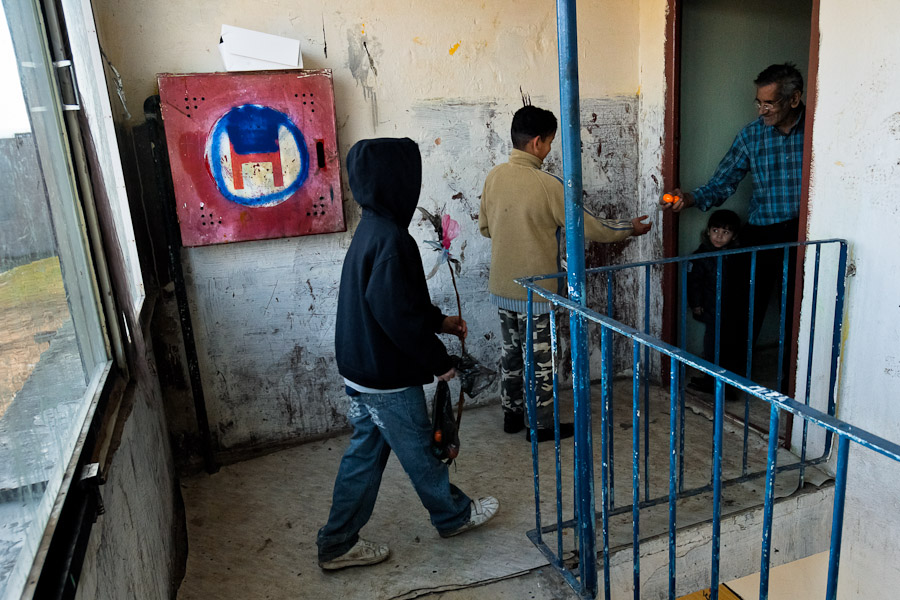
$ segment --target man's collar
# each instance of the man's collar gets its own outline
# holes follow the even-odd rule
[[[801,102],[799,108],[798,115],[796,121],[792,124],[791,129],[792,131],[801,121],[801,120],[805,118],[805,104]]]
[[[534,155],[524,151],[516,149],[512,149],[509,162],[519,164],[523,164],[535,168],[540,169],[543,161],[541,159]]]
[[[801,123],[805,117],[805,104],[801,103],[798,107],[798,111],[797,116],[795,120],[791,125],[788,131],[784,133],[779,127],[774,127],[783,135],[790,135],[797,127]]]

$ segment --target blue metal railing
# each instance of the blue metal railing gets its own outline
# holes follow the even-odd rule
[[[760,586],[760,597],[767,599],[776,475],[788,469],[801,469],[828,459],[833,434],[838,436],[836,485],[827,599],[835,599],[849,446],[852,441],[900,462],[900,446],[834,418],[834,411],[841,336],[847,245],[843,240],[825,240],[746,249],[755,267],[756,252],[780,249],[787,262],[790,248],[815,248],[811,314],[818,313],[821,255],[823,247],[837,248],[832,332],[826,332],[832,351],[827,357],[826,412],[810,407],[814,363],[817,353],[816,319],[811,316],[807,352],[798,363],[806,365],[805,397],[801,402],[761,385],[654,337],[649,331],[647,294],[643,331],[542,288],[536,281],[566,276],[559,274],[519,279],[527,289],[530,304],[536,293],[552,304],[551,334],[555,368],[559,341],[555,321],[557,309],[576,314],[581,322],[600,326],[601,399],[600,408],[600,513],[594,512],[594,489],[589,388],[586,401],[575,402],[575,434],[574,499],[571,519],[564,520],[558,427],[555,446],[556,525],[542,526],[538,447],[532,442],[537,526],[527,535],[583,598],[598,596],[596,534],[597,519],[601,524],[604,597],[610,598],[610,517],[630,511],[632,516],[633,574],[634,598],[640,598],[640,510],[668,501],[669,577],[669,599],[676,598],[676,574],[677,500],[689,496],[712,491],[713,519],[710,598],[718,598],[721,506],[723,487],[755,477],[765,477]],[[728,481],[723,477],[722,463],[726,388],[766,402],[770,413],[766,469],[757,474],[748,472],[745,436],[741,475]],[[711,479],[709,485],[684,490],[684,381],[687,367],[695,369],[715,379]],[[615,507],[613,492],[613,446],[612,407],[613,381],[616,371],[613,348],[616,340],[631,340],[632,418],[632,500],[629,506]],[[650,498],[649,389],[653,356],[669,361],[668,493],[658,498]],[[804,433],[798,462],[778,466],[778,433],[782,410],[802,419]],[[591,270],[590,274],[602,274],[611,284],[613,270],[648,269],[673,265],[684,275],[687,263],[693,256]],[[825,431],[824,455],[815,461],[805,460],[808,425]],[[572,554],[578,561],[577,573],[570,569],[564,554],[563,529],[574,528],[576,544]],[[534,415],[535,388],[533,367],[526,366],[528,411]],[[573,361],[573,376],[588,382],[588,360]],[[554,367],[554,403],[557,416],[559,409],[558,376]],[[544,541],[544,533],[556,532],[555,552]],[[526,358],[531,364],[533,336],[527,335]],[[742,251],[724,251],[712,254],[718,260],[721,277],[721,257]],[[783,290],[781,313],[785,314],[785,294]],[[748,355],[752,356],[752,334],[748,344]],[[538,438],[532,422],[532,441]],[[607,298],[612,297],[611,286],[607,285]],[[641,452],[644,456],[642,486]],[[786,352],[783,341],[779,354]],[[643,277],[646,286],[651,278]]]
[[[815,248],[812,294],[812,314],[809,345],[814,348],[817,315],[820,305],[818,293],[822,248],[837,248],[837,273],[843,273],[846,266],[846,249],[840,240],[826,240],[817,242],[801,242],[736,249],[651,261],[590,269],[586,275],[604,276],[606,302],[605,316],[613,318],[624,309],[613,304],[616,286],[615,276],[630,271],[643,270],[644,289],[643,334],[650,334],[651,312],[650,298],[651,270],[655,268],[678,268],[680,296],[679,315],[679,348],[689,351],[687,339],[688,325],[687,273],[689,264],[698,260],[714,260],[716,264],[716,292],[714,326],[714,356],[705,358],[719,367],[722,348],[723,282],[729,280],[725,274],[725,260],[745,259],[745,268],[732,269],[731,277],[737,272],[748,278],[746,290],[746,344],[743,374],[747,379],[753,379],[752,372],[758,367],[754,341],[759,331],[765,308],[757,310],[757,257],[761,254],[781,253],[781,291],[777,305],[777,374],[773,388],[783,392],[786,387],[786,360],[790,355],[790,340],[787,336],[791,309],[788,305],[788,291],[793,285],[788,276],[790,266],[796,259],[796,249]],[[840,328],[843,311],[843,279],[839,279],[834,297],[831,348],[831,375],[828,391],[827,414],[834,415],[835,380],[840,340]],[[763,471],[751,472],[748,460],[751,420],[750,416],[751,396],[744,395],[743,415],[728,414],[742,423],[743,431],[741,482],[762,476]],[[685,491],[684,486],[684,400],[685,368],[683,364],[679,375],[682,382],[680,393],[681,416],[678,454],[679,458],[679,494],[712,490],[712,473],[708,486]],[[806,466],[821,463],[831,450],[831,434],[826,435],[824,450],[818,458],[807,460],[807,426],[804,425],[799,462],[784,466],[780,470],[800,469],[801,486]],[[644,502],[652,502],[649,491],[649,419],[644,419]],[[807,405],[812,395],[814,352],[809,351],[806,363],[805,401]],[[650,377],[643,377],[644,411],[649,414]],[[615,506],[615,481],[611,473],[610,488],[611,505]],[[645,348],[644,361],[650,363],[650,348]],[[634,293],[622,294],[632,304]],[[610,461],[616,464],[612,445]],[[533,280],[565,276],[556,274]],[[637,281],[640,277],[632,275],[630,281]],[[615,437],[613,429],[610,433],[611,441]],[[632,316],[636,324],[640,318]],[[611,346],[606,353],[612,354]]]

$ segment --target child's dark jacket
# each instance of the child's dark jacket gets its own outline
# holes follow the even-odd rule
[[[722,256],[722,271],[723,275],[721,309],[724,320],[732,321],[742,315],[745,320],[749,306],[749,256],[742,253]],[[703,309],[703,315],[695,318],[707,324],[715,324],[717,283],[717,257],[696,258],[690,262],[687,279],[687,288],[688,304],[691,309],[698,307]],[[695,251],[694,255],[718,251],[706,238]],[[720,250],[730,250],[739,247],[735,241]]]
[[[437,335],[445,316],[431,303],[418,246],[408,231],[418,201],[422,173],[421,158],[418,147],[411,139],[366,139],[354,145],[347,157],[349,183],[354,198],[362,207],[362,216],[344,261],[339,293],[335,339],[337,365],[341,375],[354,383],[376,389],[392,389],[426,384],[453,368],[453,362]]]

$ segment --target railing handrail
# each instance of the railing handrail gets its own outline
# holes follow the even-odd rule
[[[834,243],[838,243],[843,247],[847,247],[847,240],[836,238],[830,239],[780,243],[748,247],[744,247],[671,257],[640,262],[636,262],[619,265],[610,265],[586,269],[586,274],[591,274],[629,269],[643,267],[694,261],[698,259],[737,254],[745,254],[770,250],[781,250],[785,248],[813,246]],[[522,285],[526,282],[564,278],[568,274],[564,272],[552,273],[525,277],[514,280]]]
[[[514,280],[519,284],[545,298],[553,304],[566,307],[607,328],[701,371],[762,400],[833,432],[894,460],[900,462],[900,444],[894,443],[866,430],[857,427],[778,392],[756,384],[746,378],[636,329],[612,318],[577,304],[536,284],[536,281],[564,276],[565,272],[564,273],[524,277]],[[757,248],[764,249],[836,243],[846,245],[846,240],[833,239],[761,246]],[[676,257],[641,263],[634,263],[618,268],[635,267],[674,262],[689,257]],[[748,252],[756,248],[745,248],[717,252],[713,254],[734,254],[741,251]]]

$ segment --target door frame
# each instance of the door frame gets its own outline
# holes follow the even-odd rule
[[[679,187],[680,145],[681,48],[682,10],[683,0],[668,0],[665,28],[665,65],[664,69],[666,85],[663,148],[661,171],[664,190]],[[806,108],[798,240],[807,241],[808,209],[810,192],[809,179],[811,174],[813,129],[816,100],[820,34],[819,26],[820,0],[812,0],[811,14],[809,58],[806,86]],[[678,281],[676,268],[665,268],[663,275],[663,297],[662,338],[668,343],[677,345],[678,303],[679,294],[675,293]],[[663,257],[679,256],[678,216],[670,211],[663,211]],[[787,377],[790,397],[796,396],[796,368],[799,335],[795,335],[790,343],[791,361]],[[803,275],[796,277],[792,311],[793,331],[800,332],[800,309],[802,301]],[[786,431],[784,447],[790,449],[793,426],[793,415],[789,413],[785,417]],[[802,274],[805,255],[804,248],[800,247],[797,254],[797,273]],[[669,369],[664,363],[662,372],[664,379],[668,378]]]

